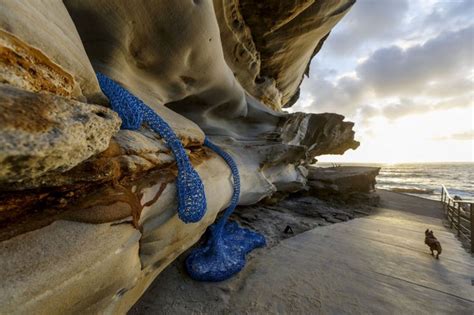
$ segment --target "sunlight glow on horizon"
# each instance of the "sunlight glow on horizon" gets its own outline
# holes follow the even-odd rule
[[[451,134],[456,134],[472,124],[473,108],[463,108],[443,111],[430,112],[421,116],[417,115],[400,118],[394,121],[378,117],[373,119],[370,134],[366,134],[362,129],[359,133],[356,126],[356,139],[362,143],[356,150],[348,150],[343,156],[331,155],[322,156],[317,159],[322,162],[349,162],[372,163],[390,163],[394,164],[403,163],[428,162],[474,162],[473,152],[474,148],[474,140],[436,139]],[[453,120],[456,124],[446,123]]]
[[[329,155],[317,157],[320,162],[369,163],[459,162],[474,162],[474,22],[472,18],[474,0],[439,1],[435,0],[418,1],[398,0],[384,1],[358,0],[350,11],[336,26],[311,63],[309,77],[305,77],[301,85],[300,98],[287,112],[334,113],[344,115],[347,121],[354,122],[355,139],[361,143],[359,149],[346,151],[344,155]]]

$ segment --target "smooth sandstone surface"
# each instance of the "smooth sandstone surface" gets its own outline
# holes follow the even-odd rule
[[[99,309],[107,309],[117,302],[123,291],[135,285],[138,279],[141,267],[138,255],[140,233],[128,224],[115,225],[107,224],[91,224],[63,221],[57,221],[49,226],[0,243],[0,260],[2,261],[0,289],[0,305],[2,305],[2,314],[57,314],[87,312],[95,312]]]
[[[205,135],[231,154],[237,162],[242,178],[241,204],[252,204],[276,192],[293,192],[306,185],[306,165],[320,154],[340,154],[359,145],[354,139],[353,124],[336,114],[288,114],[278,111],[295,93],[307,64],[331,28],[349,8],[351,1],[292,2],[280,7],[276,1],[266,2],[279,15],[288,8],[292,16],[268,17],[278,22],[278,28],[269,25],[267,17],[258,25],[248,17],[250,2],[117,0],[7,1],[0,3],[0,80],[7,85],[0,90],[1,107],[0,120],[7,123],[0,127],[0,177],[4,182],[0,194],[4,204],[0,204],[0,245],[8,263],[2,274],[0,303],[8,313],[22,313],[35,310],[39,313],[125,313],[137,300],[155,277],[180,254],[195,243],[230,200],[232,189],[230,171],[222,159],[202,147]],[[107,100],[100,91],[94,71],[104,72],[141,99],[169,123],[181,140],[205,184],[208,206],[206,217],[200,223],[184,225],[176,216],[173,157],[160,137],[144,127],[137,131],[118,130],[120,120],[107,107]],[[280,48],[264,46],[263,28],[267,28]],[[313,15],[318,16],[316,24],[308,23]],[[271,50],[278,59],[267,59]],[[239,53],[243,44],[249,55]],[[281,54],[284,46],[289,46],[288,54]],[[34,246],[35,251],[23,255],[28,248]],[[243,57],[233,63],[232,55]],[[42,128],[30,130],[35,124]]]
[[[209,224],[213,222],[218,212],[224,208],[230,200],[232,189],[229,170],[222,158],[215,156],[196,168],[204,181],[206,196],[215,196],[208,199],[208,208],[205,216],[199,223],[185,224],[179,220],[176,210],[175,187],[171,182],[157,202],[143,208],[141,219],[142,233],[131,226],[129,217],[109,223],[93,224],[77,222],[59,221],[38,230],[20,235],[0,243],[0,258],[2,262],[0,296],[0,303],[3,312],[13,314],[34,313],[38,314],[91,313],[103,312],[112,314],[125,313],[135,302],[159,272],[200,238]],[[152,199],[162,184],[158,183],[144,190],[141,204],[145,204]]]
[[[212,111],[218,109],[225,113],[225,119],[230,119],[246,113],[246,104],[243,90],[224,61],[217,24],[211,1],[150,1],[144,0],[134,1],[118,0],[120,1],[92,0],[80,1],[66,0],[65,4],[76,25],[87,53],[95,69],[104,73],[120,83],[150,106],[178,132],[183,132],[189,138],[198,138],[202,144],[203,136],[201,128],[162,105],[193,97],[193,101],[188,103],[198,112],[208,112],[207,119],[211,126],[213,121]],[[192,120],[204,129],[200,121]]]
[[[27,0],[23,1],[5,0],[0,3],[0,26],[3,34],[10,34],[27,43],[31,54],[39,51],[73,77],[76,90],[74,97],[83,97],[92,102],[106,102],[105,98],[100,89],[93,69],[87,56],[76,28],[62,1],[56,0]],[[0,65],[4,66],[4,58]],[[5,52],[3,47],[1,55]],[[49,77],[45,79],[55,79]]]

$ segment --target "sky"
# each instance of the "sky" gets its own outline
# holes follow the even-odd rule
[[[362,143],[357,150],[350,150],[341,156],[332,155],[319,157],[319,161],[344,162],[373,162],[392,163],[413,162],[474,161],[474,0],[445,0],[441,1],[421,0],[357,0],[356,4],[332,31],[321,50],[311,62],[309,77],[305,78],[301,86],[301,95],[298,101],[289,111],[320,112],[334,112],[344,115],[347,120],[355,122],[356,139]]]

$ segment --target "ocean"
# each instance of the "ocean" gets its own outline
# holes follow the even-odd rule
[[[429,199],[440,200],[441,186],[445,185],[452,197],[456,195],[464,199],[474,200],[474,163],[415,163],[393,164],[348,163],[338,163],[338,165],[349,166],[372,166],[381,167],[380,173],[376,179],[377,183],[376,188],[401,192]],[[332,164],[320,162],[314,166],[328,167]]]

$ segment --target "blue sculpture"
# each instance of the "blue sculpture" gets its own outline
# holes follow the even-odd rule
[[[260,234],[238,226],[236,222],[226,222],[238,203],[240,195],[240,179],[237,165],[230,155],[211,142],[206,138],[204,144],[213,150],[223,158],[230,167],[233,178],[233,193],[229,207],[225,211],[221,219],[216,223],[209,227],[208,238],[204,246],[194,249],[186,260],[186,268],[193,279],[203,281],[221,281],[229,278],[241,270],[245,265],[245,255],[255,248],[265,246],[265,238]],[[149,107],[125,89],[103,74],[97,72],[97,77],[102,90],[109,99],[112,109],[118,113],[122,120],[121,128],[134,130],[139,129],[144,122],[162,137],[175,156],[178,170],[177,182],[178,204],[178,215],[181,220],[186,223],[198,222],[204,216],[206,209],[206,199],[201,179],[193,167],[180,141],[169,125]]]
[[[139,129],[144,122],[153,130],[161,136],[174,154],[176,160],[178,171],[177,181],[178,211],[179,218],[186,223],[199,222],[205,214],[206,208],[206,199],[203,185],[201,179],[193,167],[180,141],[170,126],[149,107],[140,100],[125,89],[109,78],[101,73],[97,73],[97,77],[101,88],[104,93],[109,99],[112,109],[117,112],[122,120],[122,124],[121,128],[134,130]]]
[[[187,271],[193,279],[201,281],[220,281],[228,279],[241,270],[245,265],[245,255],[249,252],[256,248],[266,246],[265,238],[260,234],[238,226],[236,222],[227,222],[229,217],[237,205],[240,197],[240,178],[237,166],[235,162],[230,155],[206,139],[204,144],[210,148],[222,157],[230,167],[233,178],[233,193],[230,204],[219,221],[209,227],[207,241],[203,246],[193,249],[185,262]]]

